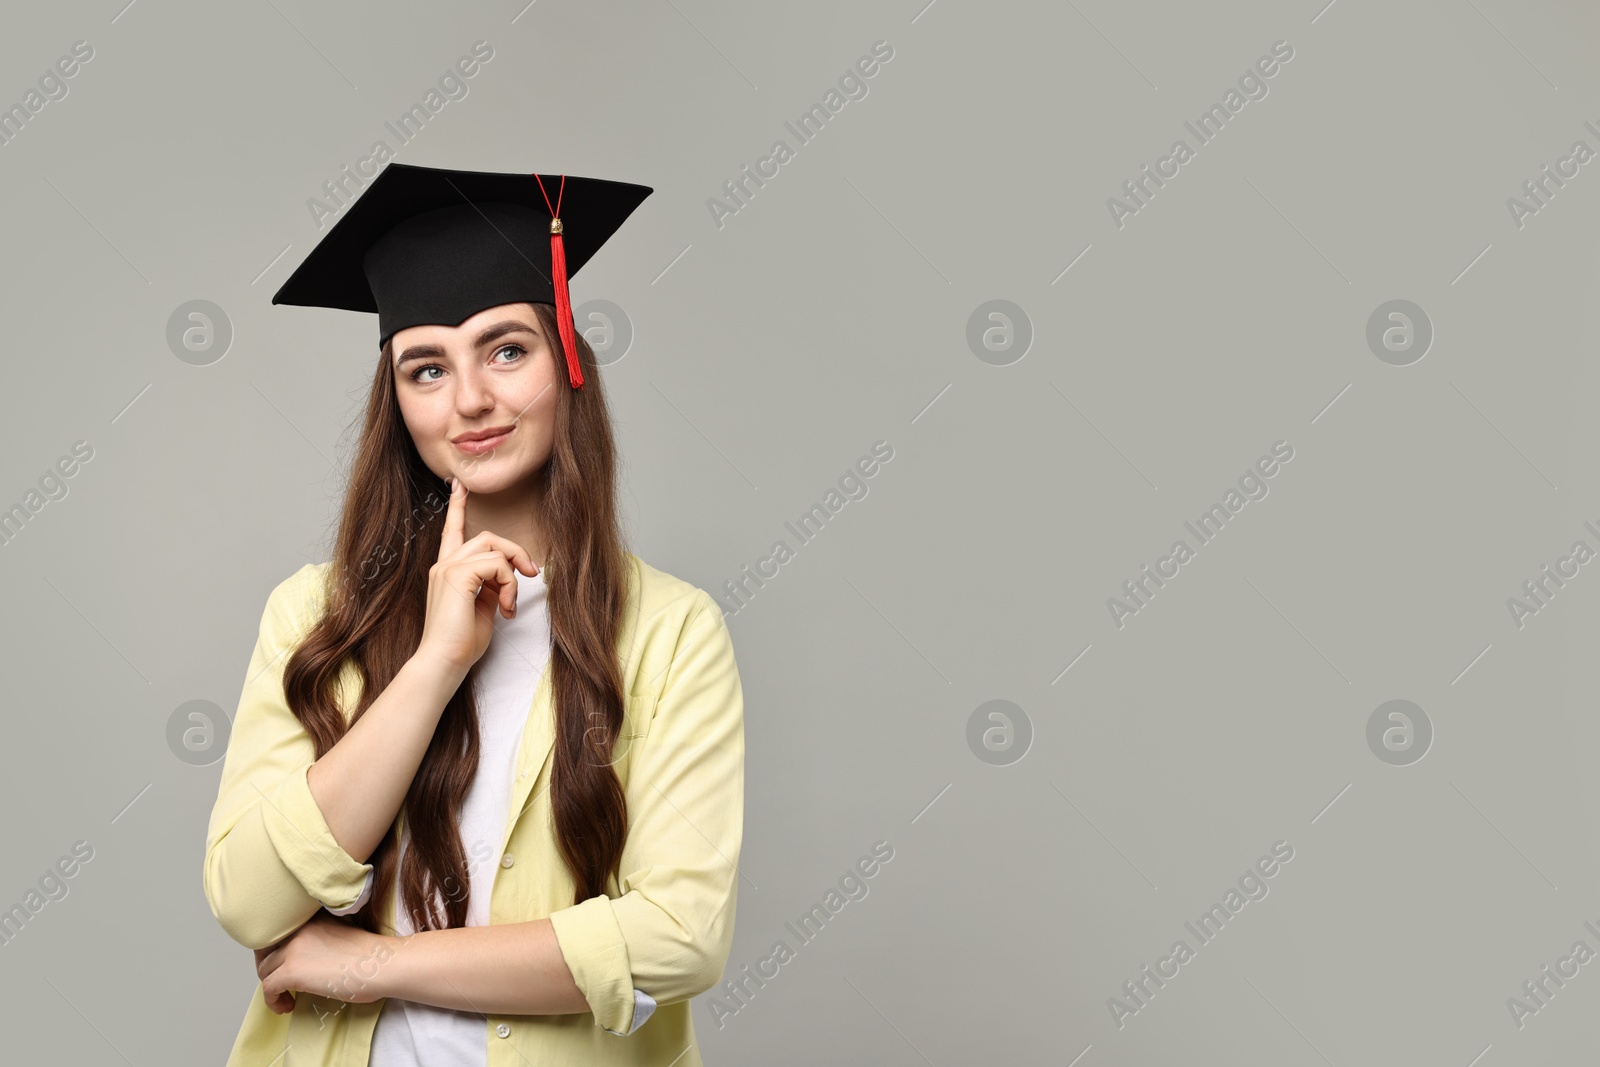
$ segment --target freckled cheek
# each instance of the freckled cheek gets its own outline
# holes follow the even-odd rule
[[[551,421],[545,417],[528,424],[529,433],[524,442],[524,447],[529,454],[543,456],[547,458],[553,446],[553,426]]]
[[[519,431],[518,436],[523,438],[522,447],[532,450],[537,449],[541,442],[548,443],[551,438],[555,415],[555,403],[548,394],[537,399],[530,406],[525,398],[518,407],[522,412],[518,420]]]
[[[444,441],[449,412],[446,406],[418,403],[416,397],[399,403],[402,420],[417,446],[420,453],[425,456],[442,454],[448,450],[448,444]]]

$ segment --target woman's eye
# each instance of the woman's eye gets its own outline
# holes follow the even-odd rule
[[[437,364],[427,364],[420,367],[408,376],[411,381],[421,383],[429,383],[439,381],[439,377],[422,377],[426,372],[437,371],[442,375],[444,368]],[[523,357],[526,351],[522,346],[514,344],[508,344],[495,351],[493,355],[497,357],[508,352],[513,353],[512,358],[504,361],[506,363],[512,362]]]

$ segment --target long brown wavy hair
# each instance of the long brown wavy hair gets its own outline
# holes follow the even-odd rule
[[[552,636],[549,662],[556,727],[550,790],[554,824],[561,854],[576,884],[574,904],[604,893],[607,879],[616,869],[627,832],[626,799],[610,760],[623,718],[623,694],[616,639],[627,590],[626,559],[616,508],[616,455],[612,426],[594,353],[580,332],[576,337],[584,387],[576,391],[568,384],[553,305],[531,304],[558,368],[552,453],[542,473],[546,485],[538,518],[549,546],[544,575]],[[361,438],[346,490],[328,582],[327,609],[285,665],[284,688],[288,705],[313,739],[320,759],[348,730],[339,706],[339,676],[348,657],[363,687],[351,723],[364,713],[417,648],[423,631],[429,568],[437,559],[449,486],[425,466],[403,421],[397,400],[390,342],[385,344],[372,381]],[[481,659],[448,701],[402,804],[407,840],[400,871],[401,898],[416,930],[464,927],[471,885],[457,818],[479,766],[480,740],[472,686]],[[393,824],[368,861],[375,866],[372,898],[353,916],[355,924],[378,933],[380,910],[395,876],[398,838]],[[435,892],[444,900],[444,917],[437,920]]]

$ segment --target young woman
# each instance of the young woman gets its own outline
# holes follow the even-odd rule
[[[359,270],[380,315],[381,350],[331,561],[304,566],[270,593],[234,725],[205,845],[204,892],[222,928],[255,953],[260,980],[227,1064],[231,1067],[613,1064],[700,1065],[689,1000],[719,983],[731,944],[742,833],[743,769],[742,692],[728,632],[718,605],[706,592],[650,566],[622,547],[615,502],[613,437],[594,353],[572,329],[564,282],[640,199],[639,186],[565,178],[570,227],[587,218],[600,232],[562,249],[560,202],[539,213],[526,187],[552,180],[389,165],[274,301],[352,307],[336,290]],[[429,196],[442,174],[458,196]]]

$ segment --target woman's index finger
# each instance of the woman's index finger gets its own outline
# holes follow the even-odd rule
[[[451,477],[451,492],[441,537],[438,558],[442,560],[461,546],[464,541],[464,518],[466,491],[464,485],[458,478]]]

